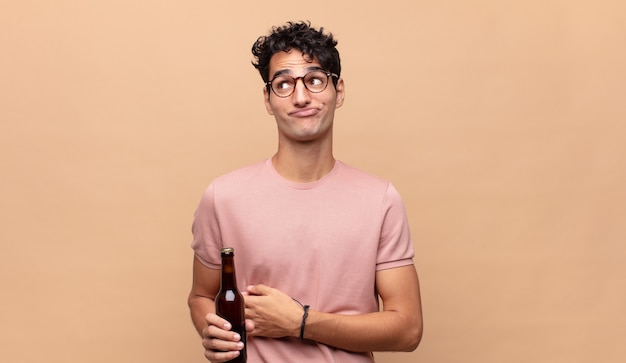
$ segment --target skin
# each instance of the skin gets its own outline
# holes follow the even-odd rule
[[[376,288],[383,303],[383,311],[359,315],[340,315],[309,310],[304,338],[351,351],[412,351],[418,346],[422,335],[422,316],[419,284],[415,267],[411,265],[376,272]],[[335,161],[332,151],[332,134],[335,110],[343,104],[345,96],[345,82],[340,78],[335,88],[331,82],[322,93],[310,93],[299,80],[291,97],[280,98],[264,89],[264,99],[267,112],[275,117],[278,133],[278,150],[272,159],[275,168],[284,178],[298,182],[310,182],[320,179],[333,169]],[[231,332],[229,323],[215,314],[214,299],[220,284],[220,271],[208,268],[194,258],[192,289],[189,296],[189,304],[194,325],[201,336],[206,358],[212,362],[222,362],[230,360],[237,356],[243,345],[238,334]],[[265,285],[248,286],[244,294],[246,310],[246,327],[249,335],[277,338],[284,337],[299,337],[303,311],[302,307],[281,291]],[[303,76],[313,67],[322,67],[314,60],[310,61],[297,50],[275,53],[270,62],[270,79],[279,71],[297,77]]]
[[[322,93],[310,93],[304,86],[301,81],[297,82],[294,92],[290,97],[281,98],[264,88],[264,99],[267,112],[275,117],[278,133],[278,150],[272,160],[277,170],[283,177],[298,182],[307,182],[314,181],[324,176],[333,168],[335,161],[332,152],[334,113],[336,109],[343,105],[345,94],[344,80],[340,78],[335,88],[330,82],[328,86]],[[309,62],[297,49],[289,52],[280,52],[274,55],[270,61],[270,80],[276,73],[285,73],[295,77],[302,76],[312,69],[321,68],[318,62]]]

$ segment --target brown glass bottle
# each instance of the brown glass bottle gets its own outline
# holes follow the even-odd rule
[[[232,326],[232,331],[236,332],[241,336],[241,340],[244,344],[244,348],[240,351],[240,355],[236,358],[227,362],[240,363],[245,363],[247,359],[246,348],[246,337],[244,305],[244,301],[243,296],[237,287],[234,259],[234,248],[223,248],[221,251],[222,264],[221,277],[221,284],[220,289],[215,299],[216,314],[227,320]]]

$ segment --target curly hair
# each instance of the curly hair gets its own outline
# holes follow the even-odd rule
[[[296,49],[300,51],[307,57],[309,62],[317,60],[324,69],[340,76],[341,69],[339,52],[336,48],[337,42],[331,33],[324,34],[324,28],[320,27],[319,30],[312,28],[310,22],[288,22],[285,26],[273,27],[269,35],[259,37],[252,47],[252,53],[256,59],[252,63],[254,67],[258,70],[264,82],[270,81],[269,76],[269,65],[271,57],[280,51],[287,52],[292,49]],[[337,79],[333,76],[333,81],[336,85]]]

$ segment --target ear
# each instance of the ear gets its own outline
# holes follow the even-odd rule
[[[339,78],[339,79],[336,86],[335,85],[336,93],[336,108],[340,108],[343,104],[345,97],[345,86],[343,78]]]
[[[266,109],[269,115],[274,115],[274,114],[271,108],[270,101],[269,96],[270,98],[270,92],[269,94],[268,90],[266,86],[263,90],[264,97],[264,101]]]

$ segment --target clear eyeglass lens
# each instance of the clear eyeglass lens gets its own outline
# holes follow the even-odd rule
[[[310,92],[317,93],[321,92],[326,88],[328,81],[328,77],[327,73],[320,71],[314,71],[306,74],[302,79],[305,86]],[[295,88],[297,80],[289,75],[283,75],[275,78],[271,83],[272,88],[277,95],[284,97],[289,96]]]

